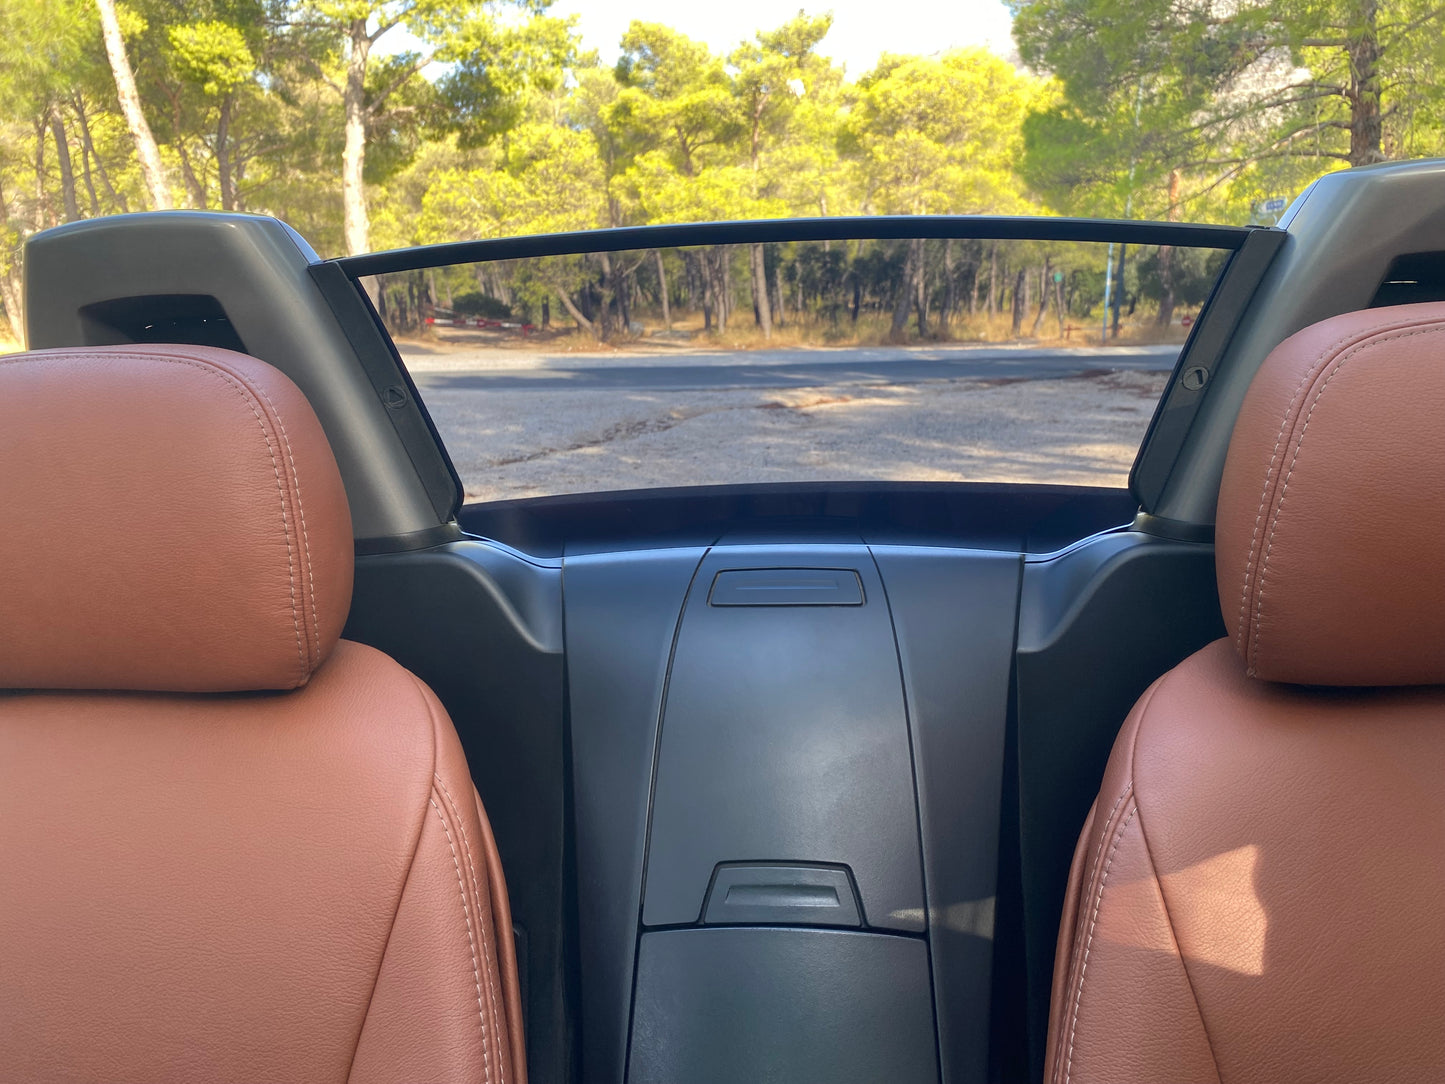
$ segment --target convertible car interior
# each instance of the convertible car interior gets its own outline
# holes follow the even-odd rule
[[[260,216],[162,211],[73,223],[34,236],[26,250],[27,351],[0,359],[0,1081],[579,1081],[587,1084],[1104,1082],[1438,1080],[1445,1071],[1445,933],[1436,902],[1445,890],[1445,380],[1445,162],[1411,162],[1327,174],[1271,228],[1020,218],[833,219],[656,227],[454,244],[321,261],[284,223]],[[810,480],[468,500],[419,376],[407,370],[376,282],[437,268],[691,247],[912,239],[1204,248],[1219,267],[1157,404],[1126,488],[992,482]]]

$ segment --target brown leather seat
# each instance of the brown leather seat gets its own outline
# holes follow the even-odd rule
[[[1056,1084],[1151,1082],[1438,1081],[1445,1077],[1445,621],[1445,304],[1429,304],[1348,314],[1307,328],[1272,352],[1251,386],[1231,442],[1219,503],[1216,544],[1220,599],[1231,635],[1188,658],[1145,692],[1122,729],[1075,858],[1056,960],[1047,1079]]]
[[[138,346],[37,352],[0,359],[0,715],[0,1081],[471,1081],[522,1084],[525,1071],[511,926],[500,863],[454,729],[431,690],[383,654],[339,638],[352,593],[352,535],[342,480],[318,422],[299,390],[282,374],[250,357],[213,349]]]

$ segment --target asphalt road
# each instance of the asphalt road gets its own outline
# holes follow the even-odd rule
[[[446,369],[432,369],[434,354],[409,356],[415,381],[423,391],[567,390],[688,391],[916,384],[928,381],[970,379],[999,380],[1049,379],[1105,370],[1168,372],[1177,360],[1179,346],[1022,349],[959,347],[892,350],[877,348],[651,355],[644,357],[577,358],[564,355],[532,358],[530,367],[499,367],[495,355],[486,359],[486,367],[468,368],[465,356],[448,357]]]

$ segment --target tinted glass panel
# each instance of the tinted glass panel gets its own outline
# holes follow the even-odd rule
[[[362,279],[446,442],[472,501],[575,492],[749,482],[868,480],[1049,482],[1123,486],[1157,399],[1229,253],[1219,250],[1078,242],[884,239],[723,245],[497,260],[375,276]]]

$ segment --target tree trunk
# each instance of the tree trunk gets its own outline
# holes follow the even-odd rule
[[[956,289],[957,285],[954,270],[953,247],[954,239],[950,237],[945,240],[943,257],[945,278],[945,288],[939,318],[940,331],[946,336],[956,303]]]
[[[1051,271],[1051,257],[1046,257],[1040,276],[1040,286],[1039,305],[1030,332],[1031,337],[1037,338],[1043,321],[1046,314],[1049,300],[1049,278]]]
[[[772,332],[772,319],[764,252],[762,243],[755,243],[749,247],[752,270],[752,288],[756,323],[761,329],[765,340],[770,340]]]
[[[82,133],[81,158],[82,174],[85,184],[89,201],[91,217],[100,217],[100,206],[90,162],[91,152],[90,140],[85,133],[86,125],[83,113],[83,105],[79,108]],[[75,102],[81,102],[80,95],[75,95]]]
[[[1160,305],[1157,321],[1158,328],[1166,328],[1171,325],[1175,303],[1175,285],[1172,266],[1173,246],[1161,246],[1158,250],[1158,270],[1160,282]],[[1179,170],[1175,169],[1170,172],[1168,179],[1168,193],[1169,203],[1167,215],[1169,221],[1177,221],[1179,217],[1179,200],[1181,180]]]
[[[1017,271],[1013,290],[1011,335],[1016,338],[1020,336],[1025,309],[1028,304],[1028,294],[1029,278],[1025,269],[1021,268]]]
[[[1111,338],[1118,339],[1120,332],[1121,310],[1123,299],[1124,273],[1128,245],[1121,245],[1119,259],[1114,268],[1114,277],[1111,306],[1112,310],[1112,325]]]
[[[151,209],[158,210],[172,209],[173,201],[157,144],[143,112],[132,69],[126,51],[114,0],[96,0],[100,16],[103,38],[110,66],[117,88],[119,104],[136,148],[142,178]]]
[[[714,328],[714,299],[713,278],[710,255],[704,250],[690,257],[699,284],[700,304],[703,312],[705,333],[711,333]]]
[[[343,230],[347,253],[354,255],[370,250],[369,219],[364,182],[364,169],[366,148],[367,108],[365,97],[365,79],[371,41],[367,31],[365,18],[351,19],[348,28],[350,45],[343,96],[344,118],[344,143],[342,176]]]
[[[80,218],[74,173],[67,139],[59,107],[52,103],[50,108],[49,125],[55,144],[62,188],[65,222],[73,222]]]
[[[182,175],[185,186],[189,194],[190,206],[202,210],[208,209],[208,202],[205,187],[194,170],[188,153],[182,140],[178,137],[173,144],[177,152],[182,169]]]
[[[43,227],[49,227],[56,224],[46,183],[46,173],[45,156],[47,121],[45,115],[38,115],[33,121],[33,131],[35,139],[35,152],[33,164],[35,220]]]
[[[991,320],[998,312],[997,300],[998,256],[996,243],[990,247],[988,285],[986,301],[986,314]]]
[[[1160,246],[1157,256],[1157,265],[1160,284],[1160,300],[1156,323],[1158,328],[1165,329],[1171,325],[1175,303],[1175,294],[1172,267],[1173,246]]]
[[[916,242],[919,248],[918,268],[915,277],[914,301],[916,313],[918,335],[921,340],[927,337],[928,331],[929,295],[927,284],[927,266],[924,256],[924,243],[921,239]]]
[[[1350,82],[1346,95],[1350,108],[1350,166],[1360,166],[1385,161],[1382,144],[1381,80],[1378,66],[1383,52],[1378,35],[1378,0],[1360,0],[1358,11],[1358,29],[1347,48],[1350,71]]]
[[[776,319],[776,326],[782,328],[785,324],[785,311],[786,307],[781,260],[777,260],[774,265],[773,286],[773,307]]]
[[[222,97],[218,111],[215,152],[222,210],[230,212],[237,209],[234,180],[232,174],[229,140],[229,132],[233,102],[233,94],[227,93]]]
[[[556,293],[564,307],[577,324],[580,330],[594,331],[594,324],[578,308],[566,290],[558,289]]]
[[[88,119],[82,96],[76,94],[75,105],[82,136],[83,162],[87,163],[87,176],[89,159],[94,158],[97,172],[111,202],[123,212],[128,212],[128,205],[123,195],[118,193],[111,182],[103,161],[95,150]],[[99,215],[98,201],[95,213]]]
[[[604,270],[615,305],[620,333],[624,336],[631,334],[631,317],[628,301],[629,292],[627,278],[620,261],[613,262],[605,251],[601,254]]]
[[[918,273],[917,249],[920,242],[916,239],[909,242],[905,258],[904,272],[895,303],[891,321],[889,336],[891,342],[899,342],[905,338],[905,330],[909,312],[913,305],[915,290],[915,277]]]
[[[719,330],[725,333],[733,307],[733,300],[730,251],[726,246],[717,246],[714,250],[714,258],[720,266],[719,280],[720,292],[718,308],[719,314]]]
[[[661,249],[654,249],[654,255],[659,284],[659,290],[664,326],[668,331],[672,329],[668,291],[668,283]]]

